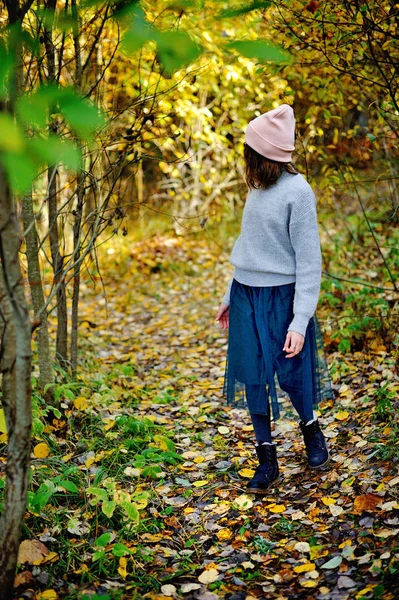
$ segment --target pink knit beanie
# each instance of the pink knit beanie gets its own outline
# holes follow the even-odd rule
[[[272,160],[289,163],[291,160],[291,154],[295,147],[295,123],[294,112],[291,106],[287,104],[283,104],[278,107],[259,116],[254,119],[249,123],[245,133],[245,142],[260,154]]]

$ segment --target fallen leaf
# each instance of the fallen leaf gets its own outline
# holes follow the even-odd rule
[[[127,558],[125,557],[120,557],[119,561],[118,572],[124,580],[127,576]]]
[[[336,556],[334,557],[322,565],[321,564],[321,568],[326,569],[334,569],[338,567],[342,562],[342,560],[343,560],[341,556]]]
[[[343,508],[340,506],[334,505],[330,505],[329,507],[330,511],[333,516],[338,516],[344,512]]]
[[[173,596],[175,593],[176,595],[177,590],[175,586],[171,584],[166,584],[161,586],[161,592],[166,596]]]
[[[40,592],[36,595],[37,600],[55,600],[59,597],[56,591],[52,589],[51,589]]]
[[[301,573],[315,570],[315,563],[309,562],[310,563],[305,563],[294,567],[294,571],[297,573]]]
[[[223,528],[218,531],[216,535],[220,542],[231,538],[232,536],[232,530],[228,528]]]
[[[219,426],[218,428],[218,432],[223,435],[229,434],[230,430],[228,427],[224,426]]]
[[[240,470],[239,469],[238,474],[245,478],[252,478],[255,472],[253,469],[248,468],[244,468]]]
[[[363,495],[356,497],[354,501],[353,508],[354,512],[359,514],[365,511],[374,511],[378,504],[382,503],[383,499],[379,496],[372,493],[368,493]]]
[[[266,507],[271,511],[269,512],[276,513],[281,513],[285,511],[286,510],[286,506],[283,504],[277,504]]]
[[[385,538],[397,535],[399,532],[399,528],[395,528],[397,529],[383,529],[376,531],[373,532],[373,534],[377,537]]]
[[[37,458],[44,458],[48,456],[49,454],[49,448],[47,444],[43,442],[41,442],[36,445],[33,449],[34,456]]]
[[[212,583],[216,581],[219,577],[219,573],[215,568],[211,568],[209,569],[204,571],[199,575],[198,579],[201,583],[206,584]]]
[[[297,542],[294,547],[295,549],[296,550],[300,552],[307,552],[307,554],[310,550],[310,546],[308,542]]]
[[[245,494],[243,494],[234,499],[234,503],[233,504],[238,508],[242,510],[247,510],[251,508],[252,508],[253,504],[252,500]]]
[[[347,576],[344,575],[339,577],[337,582],[339,590],[340,589],[346,589],[358,586],[354,580]]]
[[[347,419],[349,415],[350,414],[346,411],[340,411],[335,414],[335,419],[340,420],[338,421],[343,421]]]
[[[19,565],[25,563],[35,565],[39,565],[43,560],[45,556],[49,554],[50,551],[48,549],[43,543],[38,540],[25,540],[21,542],[19,548],[17,561]]]
[[[198,480],[193,482],[193,486],[198,487],[202,487],[208,484],[208,480]]]
[[[180,591],[184,594],[201,588],[201,585],[196,583],[186,583],[182,585]]]
[[[321,499],[324,504],[328,506],[332,505],[336,503],[336,500],[334,498],[328,497],[322,497],[322,499]]]

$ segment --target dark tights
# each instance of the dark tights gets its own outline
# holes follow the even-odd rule
[[[270,408],[267,397],[265,385],[251,385],[247,384],[245,387],[247,401],[251,399],[252,394],[256,395],[260,394],[264,395],[264,403],[267,408],[268,412],[266,415],[254,413],[250,413],[257,443],[266,442],[272,443],[271,431]],[[306,422],[314,417],[312,415],[305,415],[303,411],[302,403],[301,399],[290,393],[290,399],[301,420]]]

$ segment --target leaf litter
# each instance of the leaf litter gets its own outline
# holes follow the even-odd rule
[[[322,404],[319,417],[333,457],[329,470],[314,473],[307,469],[304,447],[293,410],[287,398],[281,395],[282,418],[273,429],[283,481],[261,498],[246,492],[245,487],[256,466],[253,431],[247,411],[225,406],[222,393],[227,335],[213,322],[227,278],[228,267],[208,243],[181,239],[171,245],[165,237],[159,236],[114,253],[105,265],[106,301],[100,287],[83,286],[82,322],[89,320],[91,325],[81,337],[81,347],[91,369],[82,367],[79,395],[75,398],[61,397],[65,415],[75,426],[61,427],[55,419],[46,426],[47,438],[59,443],[65,465],[75,464],[87,478],[88,503],[84,511],[70,498],[65,528],[85,551],[70,563],[70,577],[55,576],[53,587],[58,598],[72,589],[113,594],[116,590],[134,598],[178,598],[248,600],[252,598],[388,598],[395,598],[399,561],[398,463],[380,456],[380,449],[393,426],[376,415],[375,390],[386,381],[391,391],[399,391],[399,374],[384,367],[386,353],[378,339],[371,351],[343,355],[337,350],[328,353],[336,399]],[[35,537],[50,536],[40,547],[23,542],[24,564],[38,565],[49,554],[54,569],[63,546],[52,542],[61,532],[54,523],[48,526],[38,521],[33,529]],[[107,443],[79,452],[79,419],[95,419]],[[112,582],[100,569],[91,584],[83,585],[79,577],[110,556],[114,561]],[[37,469],[52,455],[52,446],[38,434],[33,451]],[[113,519],[116,514],[134,524],[125,540]],[[33,584],[28,569],[18,575],[18,585]],[[90,520],[101,511],[95,530],[89,532]],[[108,530],[113,535],[103,543],[100,536]],[[90,551],[95,539],[103,544]],[[101,481],[102,468],[109,477]]]

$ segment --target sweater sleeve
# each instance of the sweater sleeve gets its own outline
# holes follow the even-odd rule
[[[222,300],[222,302],[229,306],[230,304],[230,294],[233,278],[233,276],[228,283],[228,285],[224,296]]]
[[[295,331],[305,336],[307,326],[316,309],[320,292],[322,261],[316,207],[316,199],[310,185],[308,190],[295,205],[292,210],[289,225],[290,240],[295,253],[296,271],[296,278],[293,310],[294,316],[287,331]]]

